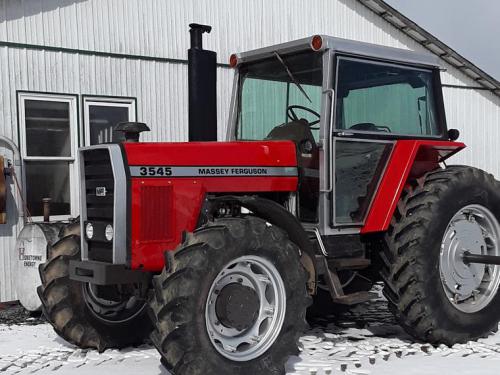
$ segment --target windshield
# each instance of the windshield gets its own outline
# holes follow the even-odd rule
[[[322,53],[308,51],[304,53],[288,55],[275,54],[275,57],[242,66],[240,70],[239,104],[238,121],[236,132],[236,138],[240,140],[264,140],[273,129],[281,125],[299,119],[305,119],[309,123],[312,133],[317,141],[319,133],[319,123],[311,124],[319,121],[321,99],[322,71]],[[292,106],[300,106],[305,108],[294,107]]]

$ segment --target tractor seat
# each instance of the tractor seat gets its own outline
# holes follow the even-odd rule
[[[268,140],[291,140],[296,144],[298,149],[301,149],[301,147],[305,142],[310,141],[308,142],[312,147],[310,153],[316,152],[318,148],[313,135],[310,129],[309,124],[306,120],[302,119],[301,120],[285,123],[275,127],[269,133],[265,139]]]

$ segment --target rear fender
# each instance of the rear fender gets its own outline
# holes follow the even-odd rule
[[[381,181],[366,219],[365,224],[361,229],[361,233],[369,233],[385,231],[388,229],[393,215],[403,190],[408,181],[416,179],[428,172],[435,169],[440,168],[439,164],[466,147],[464,143],[447,141],[405,140],[401,140],[396,142],[395,146]]]

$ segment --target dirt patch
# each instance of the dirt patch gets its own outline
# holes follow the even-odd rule
[[[47,322],[41,312],[32,312],[28,311],[18,303],[4,303],[0,305],[0,324],[11,325],[33,325],[42,324]]]

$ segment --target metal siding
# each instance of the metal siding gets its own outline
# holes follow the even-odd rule
[[[314,1],[293,0],[217,1],[111,0],[0,0],[0,40],[5,41],[100,51],[185,59],[189,42],[188,25],[191,21],[213,25],[213,32],[205,38],[205,47],[217,51],[219,62],[225,63],[232,52],[244,51],[312,35],[318,33],[425,52],[422,46],[389,24],[356,0],[320,0]],[[16,90],[45,91],[76,94],[130,96],[137,97],[137,119],[148,123],[153,130],[142,137],[148,141],[183,141],[187,139],[187,66],[182,64],[101,57],[55,52],[0,47],[0,134],[17,140]],[[486,169],[500,178],[500,166],[497,155],[497,143],[500,138],[500,98],[487,92],[446,88],[444,92],[449,127],[458,128],[462,134],[461,139],[470,146],[452,160],[454,162],[473,165]],[[22,225],[0,226],[0,300],[14,299],[9,250],[14,248],[15,238]],[[233,70],[218,67],[218,138],[224,139],[232,86]],[[442,83],[477,86],[475,82],[443,61],[443,66],[448,70],[442,74]],[[14,202],[10,200],[8,208],[10,214],[15,211]]]
[[[187,139],[187,66],[185,65],[92,56],[1,47],[0,52],[0,134],[9,137],[17,143],[17,115],[16,90],[37,91],[60,93],[99,95],[126,96],[136,97],[138,106],[137,118],[150,124],[153,131],[145,136],[145,140],[166,140],[183,141]],[[12,222],[13,214],[20,208],[21,201],[10,199],[7,207],[10,220],[9,224],[0,226],[0,301],[15,299],[10,264],[16,237],[22,227],[22,221]],[[219,94],[224,97],[219,103],[219,108],[226,107],[229,94],[228,85],[222,83],[219,87]],[[13,157],[0,146],[0,153],[7,154],[8,159]],[[229,81],[227,70],[219,75]],[[9,185],[12,190],[15,185]]]
[[[14,287],[14,281],[11,269],[11,259],[13,255],[9,250],[15,246],[15,240],[22,226],[22,222],[15,215],[18,203],[11,197],[16,193],[14,185],[8,185],[8,201],[7,205],[8,219],[8,223],[0,226],[0,301],[10,300],[15,298]],[[11,82],[12,76],[10,69],[8,48],[0,48],[0,134],[8,137],[17,142],[17,130],[15,118],[12,108],[15,107],[15,99],[11,94]],[[3,148],[3,143],[0,141],[0,153],[12,159],[12,153]]]

